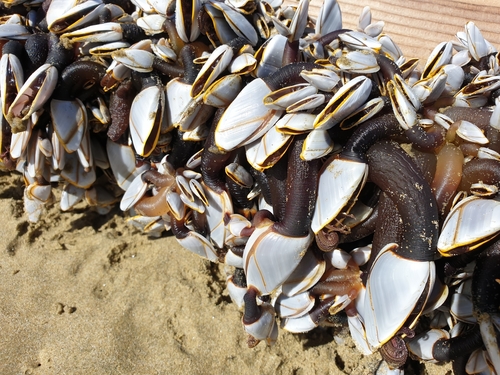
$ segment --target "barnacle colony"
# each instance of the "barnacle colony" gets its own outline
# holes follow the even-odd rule
[[[153,236],[170,229],[182,246],[209,260],[228,264],[227,289],[241,311],[250,346],[262,341],[272,344],[278,337],[278,325],[290,332],[306,332],[325,322],[331,315],[344,314],[359,350],[367,355],[378,349],[395,373],[401,372],[408,354],[427,361],[460,361],[468,373],[499,373],[500,353],[498,342],[499,262],[497,235],[500,229],[497,194],[500,177],[500,99],[500,71],[498,54],[472,22],[457,34],[458,42],[442,42],[436,47],[420,72],[415,59],[407,59],[366,8],[361,15],[357,31],[342,29],[342,16],[337,1],[326,0],[316,21],[308,16],[308,0],[295,7],[283,6],[280,1],[120,1],[114,2],[55,0],[49,2],[2,2],[0,89],[2,112],[0,152],[3,168],[22,172],[26,185],[23,202],[30,221],[37,221],[59,187],[61,210],[68,211],[83,199],[103,213],[116,205],[130,213],[130,223]]]

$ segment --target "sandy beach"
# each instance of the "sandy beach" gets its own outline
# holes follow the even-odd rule
[[[5,375],[24,374],[208,374],[374,374],[382,358],[377,354],[363,357],[355,348],[346,328],[319,328],[307,334],[292,334],[281,331],[276,346],[268,347],[263,343],[249,350],[241,322],[241,316],[225,290],[224,266],[205,261],[181,248],[173,237],[151,239],[126,224],[124,214],[117,209],[103,216],[89,210],[84,203],[72,212],[62,213],[57,205],[50,207],[46,215],[36,224],[28,223],[23,211],[21,175],[1,173],[0,178],[0,322],[0,373]],[[424,367],[415,363],[415,373],[419,375]],[[436,374],[444,374],[443,369],[438,367]]]

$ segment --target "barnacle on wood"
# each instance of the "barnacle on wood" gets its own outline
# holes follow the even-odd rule
[[[308,0],[294,7],[275,2],[197,0],[122,2],[55,0],[37,9],[37,2],[6,2],[26,14],[6,16],[1,26],[0,94],[1,100],[0,167],[22,173],[25,182],[24,203],[29,221],[37,221],[54,201],[52,189],[61,189],[60,209],[67,211],[86,198],[88,205],[104,214],[117,205],[130,213],[130,222],[154,237],[169,229],[182,246],[204,258],[231,266],[227,279],[229,293],[242,312],[250,347],[264,341],[271,346],[278,338],[278,326],[292,332],[305,332],[323,324],[330,315],[346,314],[351,334],[361,353],[370,354],[380,349],[390,368],[404,368],[408,354],[423,361],[466,361],[468,373],[500,373],[498,263],[500,159],[500,61],[498,53],[471,21],[457,34],[458,42],[445,41],[436,46],[422,70],[383,31],[383,22],[372,22],[369,7],[363,11],[357,30],[342,29],[342,16],[336,0],[325,0],[317,20],[308,17]]]

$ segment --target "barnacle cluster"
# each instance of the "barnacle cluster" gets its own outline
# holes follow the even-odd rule
[[[500,56],[471,21],[453,42],[438,44],[421,70],[416,59],[407,59],[389,36],[383,34],[383,22],[372,22],[369,8],[363,9],[357,30],[343,30],[341,12],[336,0],[325,0],[317,19],[308,16],[309,0],[301,0],[296,7],[282,5],[281,0],[210,0],[2,1],[0,87],[2,112],[0,150],[1,168],[21,172],[25,179],[24,205],[30,221],[37,221],[54,198],[53,189],[60,189],[60,208],[66,212],[84,199],[102,213],[119,204],[122,211],[130,211],[129,223],[154,236],[170,229],[183,247],[211,261],[227,264],[227,289],[242,312],[250,347],[262,341],[272,344],[278,337],[278,325],[289,332],[305,332],[327,323],[330,315],[345,315],[352,337],[364,355],[379,350],[394,373],[402,373],[408,355],[427,361],[455,361],[456,370],[470,373],[499,373],[500,242],[495,239],[500,230],[500,203],[496,195],[500,181]]]

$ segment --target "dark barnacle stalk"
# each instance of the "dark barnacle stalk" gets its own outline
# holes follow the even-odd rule
[[[318,169],[318,161],[307,162],[300,159],[300,154],[304,137],[298,136],[293,142],[289,152],[286,181],[285,214],[281,221],[273,222],[268,215],[259,222],[254,217],[255,230],[250,237],[245,248],[244,257],[244,267],[249,287],[249,291],[253,290],[260,295],[267,295],[284,282],[297,266],[300,260],[308,249],[312,239],[309,228],[316,196],[316,185]],[[246,314],[250,316],[250,312],[245,311]],[[276,270],[278,264],[282,265]]]
[[[309,246],[311,242],[310,225],[317,189],[316,185],[318,169],[318,161],[306,162],[299,158],[304,137],[297,137],[292,144],[289,153],[287,171],[284,216],[282,220],[276,222],[266,219],[259,223],[254,223],[256,229],[250,238],[245,249],[244,261],[248,284],[253,285],[263,294],[268,294],[283,282],[295,268]],[[270,272],[278,262],[283,264],[281,272]],[[278,249],[275,244],[269,249],[266,241],[270,243],[278,243]],[[268,274],[273,276],[270,280],[261,278]]]
[[[428,183],[421,177],[421,173],[404,151],[393,143],[381,142],[372,146],[367,155],[369,162],[369,177],[395,204],[402,219],[403,227],[401,241],[396,250],[397,254],[407,259],[422,261],[431,261],[439,258],[436,248],[438,236],[438,218],[436,202]]]
[[[235,152],[233,156],[227,161],[232,163],[225,167],[226,177],[226,186],[233,201],[235,211],[250,219],[255,213],[256,208],[252,191],[251,184],[247,183],[253,179],[247,169],[251,168],[248,164],[242,148],[239,153]],[[241,174],[245,173],[244,176],[236,175],[236,171]],[[242,177],[249,180],[249,181],[243,180]],[[231,169],[234,165],[235,170]]]
[[[478,256],[472,280],[472,298],[474,306],[474,313],[479,325],[482,339],[496,372],[500,372],[500,336],[498,324],[500,299],[500,285],[498,281],[500,278],[500,241],[496,241]]]
[[[85,101],[98,95],[100,87],[100,82],[104,76],[105,72],[105,67],[103,64],[90,60],[86,61],[78,60],[65,67],[61,72],[58,84],[54,92],[53,97],[60,100],[78,98],[83,101]]]
[[[464,178],[463,173],[463,163],[464,157],[461,151],[453,144],[447,143],[441,148],[437,154],[436,170],[431,185],[438,207],[441,220],[447,215],[456,192],[465,189],[459,188],[459,184],[463,183]]]
[[[209,134],[205,142],[203,152],[201,156],[201,172],[205,183],[209,188],[218,193],[226,190],[224,179],[224,169],[231,156],[231,152],[224,152],[217,147],[215,143],[215,129],[224,111],[223,109],[218,109],[214,116]]]
[[[45,63],[36,70],[26,81],[19,91],[16,97],[9,108],[6,118],[10,124],[14,133],[26,130],[32,114],[39,110],[50,98],[57,84],[59,72],[73,60],[73,51],[65,48],[60,42],[59,38],[54,34],[49,34],[48,54]],[[37,93],[32,96],[31,92]]]
[[[308,234],[317,193],[317,180],[319,165],[319,160],[308,161],[303,161],[300,157],[303,142],[305,137],[297,136],[290,149],[288,155],[288,161],[286,185],[285,210],[283,219],[273,225],[274,229],[283,235],[293,237],[301,237]]]
[[[481,348],[483,344],[479,327],[478,324],[458,336],[453,338],[439,340],[432,346],[432,354],[434,359],[441,362],[448,362],[457,360],[461,357],[465,357],[471,354],[475,350]]]
[[[0,124],[0,130],[1,128],[0,137],[0,169],[13,170],[15,169],[15,163],[12,159],[10,155],[10,147],[11,139],[12,135],[11,130],[9,125],[3,116],[2,116]]]
[[[356,306],[359,314],[362,318],[368,344],[375,348],[379,347],[389,340],[406,324],[412,327],[424,307],[428,295],[434,284],[435,273],[433,260],[439,257],[436,248],[438,233],[438,217],[437,206],[429,186],[409,157],[397,144],[390,142],[378,142],[369,149],[367,156],[369,167],[369,178],[393,201],[402,220],[401,236],[398,243],[385,243],[381,240],[382,249],[372,249],[376,257],[369,270],[366,285],[366,299],[365,306]],[[396,304],[400,307],[395,311],[387,307]],[[407,278],[408,272],[413,274],[411,284]],[[378,215],[384,215],[383,211]]]
[[[413,354],[417,352],[436,361],[445,362],[453,361],[453,367],[456,374],[464,373],[465,365],[470,356],[477,355],[477,352],[486,349],[492,365],[496,369],[500,363],[499,358],[499,332],[494,322],[498,317],[498,307],[500,296],[500,289],[498,285],[500,254],[500,242],[496,241],[484,249],[477,256],[477,251],[463,254],[462,258],[466,256],[465,263],[475,259],[475,265],[473,274],[471,291],[472,295],[473,313],[477,323],[462,330],[460,335],[450,338],[439,333],[439,329],[422,333],[409,343],[409,347]],[[458,264],[459,268],[464,265]]]
[[[49,34],[43,33],[37,33],[29,36],[25,43],[25,50],[24,54],[28,56],[27,62],[23,63],[26,65],[25,70],[30,75],[46,61],[48,52],[48,48]]]
[[[116,142],[123,136],[128,128],[129,123],[130,111],[133,100],[136,94],[136,91],[133,86],[131,79],[125,79],[120,83],[116,89],[112,91],[109,101],[109,109],[111,117],[111,122],[107,131],[107,135],[111,141]]]
[[[340,153],[329,158],[322,166],[319,178],[318,197],[315,212],[312,223],[312,229],[316,235],[327,225],[338,215],[352,197],[356,198],[356,194],[363,186],[366,179],[367,167],[366,152],[377,140],[400,134],[401,130],[394,114],[386,114],[369,120],[356,129]],[[341,199],[336,200],[331,198],[332,189]]]
[[[389,367],[395,369],[403,367],[408,357],[408,351],[404,339],[399,335],[404,334],[410,338],[414,337],[414,332],[410,330],[403,327],[396,335],[383,345],[381,346],[380,351],[381,355],[387,363]]]
[[[470,191],[472,184],[478,181],[482,181],[484,184],[500,186],[500,161],[492,159],[474,159],[465,164],[462,172],[463,176],[458,190],[465,191]]]
[[[285,154],[274,166],[264,171],[266,178],[266,183],[269,188],[270,195],[270,199],[269,203],[273,206],[273,216],[278,220],[283,220],[285,216],[285,206],[286,200],[282,199],[286,195],[287,173],[288,155]]]
[[[150,170],[143,173],[141,178],[145,183],[150,184],[157,189],[157,194],[154,195],[150,192],[146,194],[135,204],[134,208],[139,214],[152,217],[165,215],[169,213],[170,209],[167,203],[166,196],[173,187],[174,181],[175,183],[174,177],[168,174],[162,174],[154,170]]]

